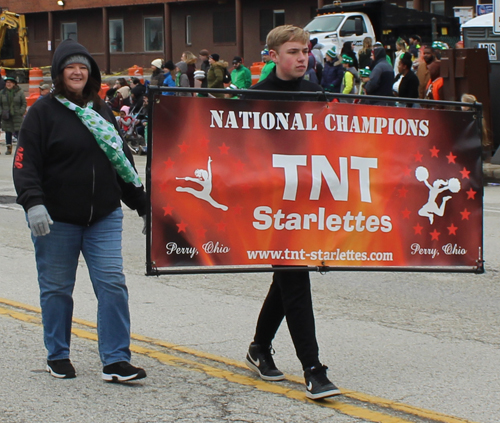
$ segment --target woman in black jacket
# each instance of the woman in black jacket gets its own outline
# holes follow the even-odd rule
[[[116,121],[110,109],[98,96],[101,83],[100,71],[96,63],[85,48],[73,40],[64,40],[55,51],[52,66],[53,92],[34,104],[30,109],[20,131],[13,172],[15,186],[18,194],[17,202],[25,209],[35,248],[45,344],[48,351],[47,370],[55,378],[73,378],[77,374],[69,358],[73,301],[72,296],[80,252],[84,256],[98,302],[98,331],[100,356],[103,366],[102,378],[106,381],[126,381],[146,377],[145,370],[130,365],[130,319],[121,248],[121,240],[123,213],[121,207],[121,200],[143,217],[146,213],[147,203],[143,187],[134,168],[132,156],[117,131]]]
[[[419,80],[415,73],[411,70],[412,66],[411,54],[407,52],[402,55],[398,65],[398,72],[399,72],[394,81],[393,89],[395,93],[395,96],[403,98],[418,98],[418,94]],[[413,107],[413,103],[406,103],[405,107]]]
[[[363,44],[362,48],[358,51],[359,61],[359,69],[364,69],[367,67],[371,69],[372,67],[372,61],[371,56],[373,48],[372,42],[372,38],[370,37],[365,37],[363,40]]]
[[[357,70],[359,65],[358,62],[357,56],[352,47],[352,42],[350,41],[346,41],[343,45],[340,56],[341,57],[345,54],[352,58],[353,60],[353,65]]]

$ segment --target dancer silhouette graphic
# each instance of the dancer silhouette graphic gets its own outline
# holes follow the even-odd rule
[[[192,188],[188,187],[182,187],[180,186],[176,188],[176,191],[181,192],[185,192],[190,194],[202,200],[206,201],[216,208],[222,209],[223,211],[227,211],[228,207],[217,202],[211,197],[212,185],[212,177],[211,164],[212,160],[209,155],[207,166],[208,170],[200,169],[196,169],[194,173],[197,178],[187,177],[176,177],[177,180],[183,180],[197,183],[202,186],[202,190],[196,190]]]

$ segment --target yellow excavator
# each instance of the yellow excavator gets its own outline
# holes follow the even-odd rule
[[[29,68],[28,53],[28,37],[26,24],[24,15],[15,13],[5,10],[0,10],[0,66],[7,67],[15,67],[20,64],[23,68]],[[15,38],[18,39],[20,49],[18,56],[20,55],[21,63],[16,63],[16,57]]]

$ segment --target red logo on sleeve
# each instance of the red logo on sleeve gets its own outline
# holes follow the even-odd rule
[[[19,169],[23,168],[23,164],[22,163],[24,155],[23,152],[24,152],[24,148],[23,147],[19,147],[17,150],[14,162],[14,167]]]

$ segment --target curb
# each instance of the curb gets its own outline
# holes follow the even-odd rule
[[[500,183],[500,165],[489,163],[483,163],[483,180],[484,184],[491,183]]]

